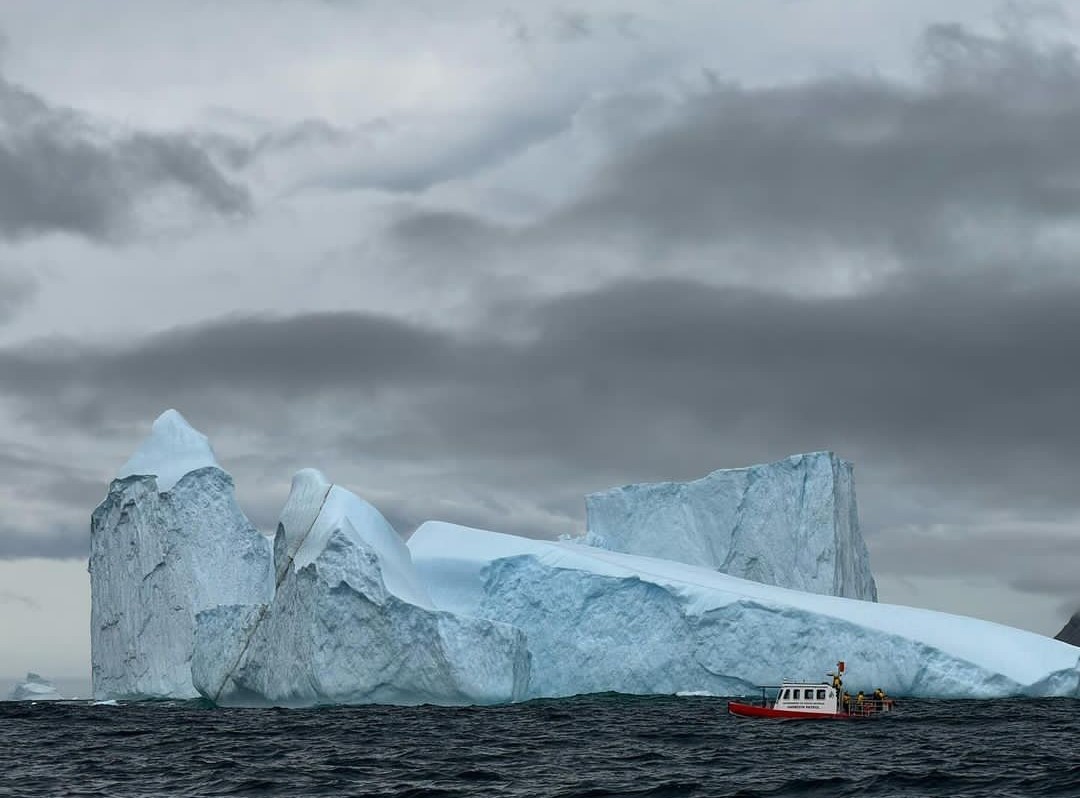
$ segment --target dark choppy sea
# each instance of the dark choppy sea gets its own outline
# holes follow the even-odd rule
[[[299,710],[221,710],[189,703],[113,705],[0,703],[0,796],[15,796],[425,796],[1080,796],[1080,701],[1069,699],[976,701],[904,701],[893,716],[864,722],[787,722],[739,720],[727,715],[724,699],[600,695],[492,708],[364,707]]]

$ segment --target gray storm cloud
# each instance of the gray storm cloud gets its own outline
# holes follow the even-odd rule
[[[526,341],[453,334],[368,314],[343,313],[282,318],[232,319],[166,332],[130,346],[100,349],[53,342],[0,352],[0,369],[12,378],[2,389],[30,422],[93,429],[151,416],[173,402],[218,425],[283,425],[292,407],[311,402],[332,409],[342,429],[340,457],[351,450],[393,461],[425,456],[542,460],[579,473],[628,478],[690,477],[716,467],[826,446],[905,469],[909,481],[948,484],[953,498],[1050,515],[1075,509],[1071,462],[1080,439],[1073,417],[1080,376],[1066,366],[1080,349],[1080,287],[1070,284],[1021,289],[975,279],[950,283],[917,281],[869,296],[802,299],[682,281],[632,282],[538,304],[522,318]],[[349,419],[382,407],[392,427],[359,432]]]
[[[510,229],[464,213],[443,213],[426,208],[399,219],[393,233],[408,262],[447,265],[458,249],[474,271],[535,277],[536,272],[600,269],[588,257],[605,262],[601,274],[684,275],[719,283],[732,281],[776,287],[795,277],[800,290],[831,291],[837,271],[847,271],[856,286],[911,273],[994,273],[994,279],[1039,280],[1044,272],[1075,274],[1065,230],[1073,230],[1080,207],[1080,156],[1073,144],[1080,135],[1080,60],[1071,44],[1045,39],[1022,27],[997,36],[978,35],[956,24],[929,27],[919,46],[920,80],[910,83],[884,77],[836,76],[770,87],[752,87],[713,80],[703,91],[688,94],[669,123],[615,151],[573,199],[538,220]]]
[[[38,286],[29,275],[0,265],[0,324],[5,323],[24,307],[36,294]]]
[[[42,98],[0,77],[0,236],[13,239],[53,232],[73,233],[95,239],[110,239],[127,232],[135,217],[137,205],[164,189],[179,189],[198,206],[214,213],[228,215],[248,214],[252,202],[246,189],[227,178],[200,148],[182,134],[114,132],[77,111],[52,106]]]

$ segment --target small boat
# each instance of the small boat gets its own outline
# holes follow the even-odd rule
[[[760,686],[762,697],[760,703],[728,702],[728,713],[741,717],[795,720],[850,720],[871,718],[892,710],[895,703],[880,690],[868,697],[860,693],[853,697],[842,691],[842,676],[845,663],[839,662],[837,673],[829,673],[832,682],[813,683],[785,681],[781,684]],[[770,703],[766,697],[766,690],[777,690],[775,699]]]

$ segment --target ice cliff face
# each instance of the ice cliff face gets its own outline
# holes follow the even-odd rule
[[[236,503],[232,478],[218,466],[204,436],[192,429],[178,412],[168,411],[155,422],[150,436],[122,470],[91,518],[91,640],[93,691],[96,699],[157,697],[190,698],[199,695],[192,684],[190,667],[196,612],[221,604],[269,602],[274,587],[271,545],[250,523]]]
[[[29,672],[24,681],[15,686],[11,695],[11,700],[20,701],[48,701],[63,700],[62,696],[57,692],[53,684],[36,673]]]
[[[828,452],[795,455],[777,462],[745,468],[718,470],[701,479],[685,483],[636,484],[587,495],[587,543],[610,550],[709,567],[730,575],[809,592],[877,601],[877,591],[869,566],[868,552],[859,527],[851,464]]]
[[[524,696],[528,679],[529,656],[524,634],[508,625],[437,611],[413,566],[408,548],[382,515],[368,503],[328,481],[315,470],[299,472],[281,518],[274,546],[278,587],[272,604],[259,606],[223,606],[204,611],[198,616],[193,665],[194,683],[203,695],[219,704],[265,704],[299,706],[329,703],[393,703],[486,704],[513,701]]]
[[[1077,649],[1039,635],[975,619],[929,611],[783,589],[676,562],[613,552],[571,542],[537,541],[430,521],[419,528],[408,542],[413,559],[437,604],[452,611],[511,624],[525,631],[533,658],[529,696],[564,696],[588,692],[667,693],[703,691],[724,695],[752,692],[755,684],[777,684],[779,679],[821,679],[839,658],[855,667],[848,684],[856,689],[882,687],[895,695],[958,698],[984,698],[1017,695],[1080,695]]]

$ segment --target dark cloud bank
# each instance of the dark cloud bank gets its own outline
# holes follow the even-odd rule
[[[838,272],[847,273],[858,288],[899,276],[971,274],[1020,283],[1077,275],[1072,245],[1080,200],[1080,61],[1074,48],[1020,26],[997,36],[982,36],[955,25],[931,26],[918,47],[922,78],[915,84],[861,76],[833,77],[767,89],[714,82],[705,92],[687,97],[674,123],[614,154],[579,196],[537,223],[510,229],[476,216],[425,210],[402,218],[393,232],[408,261],[435,271],[468,266],[468,271],[531,278],[537,271],[590,270],[593,255],[619,262],[622,270],[649,277],[678,270],[717,284],[730,280],[810,289],[828,285]]]
[[[287,447],[290,413],[315,401],[340,432],[338,456],[352,452],[395,461],[429,458],[499,461],[534,460],[580,478],[582,492],[619,480],[695,477],[713,468],[778,457],[794,451],[832,448],[862,463],[903,474],[903,489],[918,488],[962,505],[1016,511],[1043,519],[1076,511],[1074,457],[1080,434],[1074,419],[1080,374],[1070,366],[1080,348],[1080,286],[1026,290],[976,281],[926,283],[848,298],[804,299],[683,281],[630,282],[539,304],[520,318],[525,341],[447,333],[377,316],[350,313],[282,318],[237,318],[162,334],[131,346],[107,349],[42,344],[0,353],[5,391],[31,423],[80,425],[87,434],[177,406],[208,427],[273,428]],[[377,407],[394,419],[392,429],[365,429],[363,420]],[[876,518],[876,524],[908,522],[913,518]],[[543,500],[543,483],[532,498]]]
[[[198,206],[228,216],[248,213],[251,201],[246,189],[227,178],[200,148],[182,134],[167,135],[139,132],[116,132],[76,111],[53,106],[40,97],[0,77],[0,211],[0,238],[16,239],[53,232],[71,233],[94,239],[112,239],[126,234],[134,221],[137,205],[165,189],[178,189]]]
[[[1071,45],[1043,42],[1021,30],[1004,37],[984,37],[952,24],[930,27],[920,46],[923,82],[915,86],[874,78],[833,78],[762,90],[720,85],[690,103],[683,122],[653,137],[615,161],[584,197],[556,217],[553,225],[588,232],[626,226],[651,245],[739,239],[755,246],[797,244],[804,258],[815,255],[806,245],[819,245],[831,256],[852,252],[898,255],[909,268],[953,269],[988,259],[988,254],[973,237],[998,246],[1002,233],[1027,239],[1033,229],[1074,220],[1080,207],[1080,154],[1074,144],[1080,134],[1080,61]]]
[[[519,316],[515,338],[445,332],[376,315],[353,313],[237,318],[171,331],[126,347],[100,348],[45,342],[0,352],[5,393],[23,402],[25,417],[47,424],[82,424],[88,429],[153,415],[171,399],[199,413],[242,424],[250,402],[272,407],[324,396],[347,407],[357,402],[407,406],[426,419],[426,433],[402,431],[401,448],[414,436],[418,452],[441,447],[510,456],[548,455],[610,468],[638,446],[669,460],[657,467],[686,476],[684,436],[665,445],[655,425],[665,419],[713,432],[703,444],[713,454],[736,434],[741,455],[757,440],[761,450],[845,444],[927,458],[968,461],[972,478],[988,472],[1009,473],[1016,455],[1064,468],[1080,441],[1080,427],[1072,422],[1080,375],[1071,365],[1080,349],[1080,285],[1021,288],[975,280],[921,282],[869,295],[810,299],[675,280],[628,282],[544,302]],[[1040,471],[1037,478],[1019,478],[1042,499],[1055,496],[1071,505],[1072,489]]]

